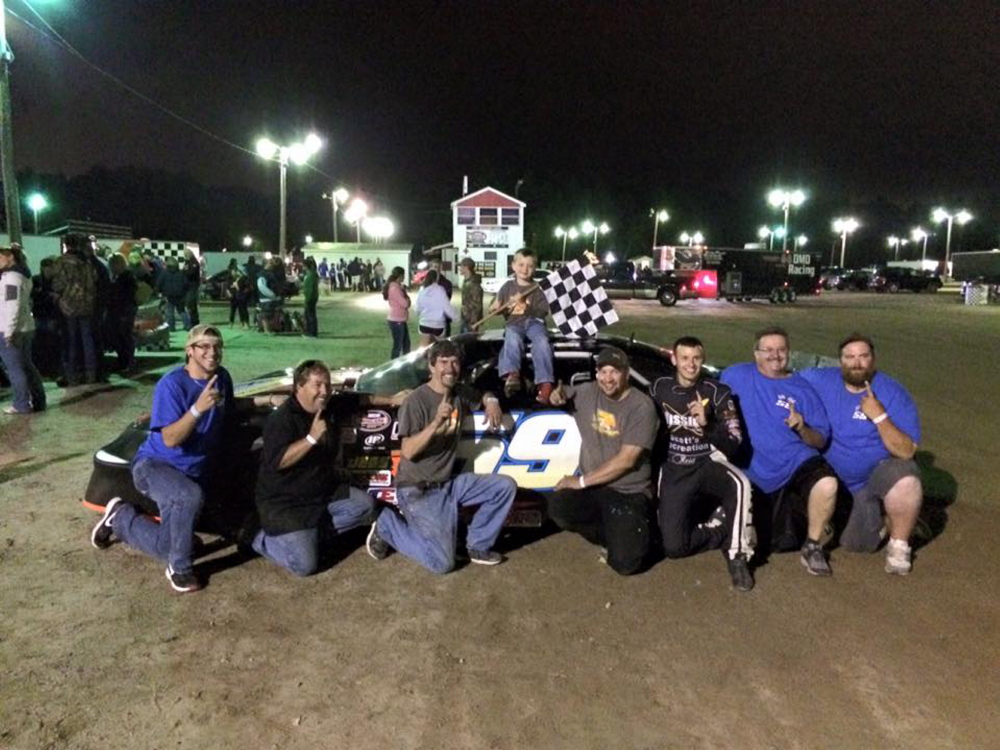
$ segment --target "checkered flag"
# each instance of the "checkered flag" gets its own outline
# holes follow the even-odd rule
[[[618,316],[601,283],[592,265],[573,260],[548,275],[538,284],[548,303],[556,325],[563,334],[594,337],[599,329],[618,321]]]

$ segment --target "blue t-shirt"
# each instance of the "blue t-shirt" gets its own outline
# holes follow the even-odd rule
[[[227,412],[234,408],[233,384],[229,373],[221,367],[217,370],[216,388],[223,393],[223,400],[199,418],[191,435],[181,445],[171,448],[164,444],[161,432],[162,428],[176,422],[195,402],[209,380],[194,380],[182,366],[171,371],[161,378],[154,390],[150,426],[151,432],[134,457],[133,462],[147,458],[167,463],[195,480],[201,477],[219,442]]]
[[[863,487],[877,464],[891,456],[880,437],[876,426],[869,421],[859,406],[864,392],[852,393],[845,387],[839,367],[811,368],[802,372],[803,377],[811,383],[823,402],[832,429],[832,438],[824,456],[847,487],[853,492]],[[892,378],[877,371],[871,383],[873,392],[897,427],[916,443],[920,443],[920,426],[916,406],[906,389]]]
[[[807,460],[819,455],[818,451],[805,443],[785,422],[789,415],[789,405],[794,403],[796,411],[802,415],[807,425],[827,438],[830,433],[830,426],[820,398],[810,384],[799,374],[793,373],[787,378],[769,378],[761,374],[754,363],[742,363],[730,367],[723,371],[720,379],[729,386],[738,398],[749,440],[751,456],[746,472],[751,481],[765,492],[774,492],[787,484],[799,466]]]

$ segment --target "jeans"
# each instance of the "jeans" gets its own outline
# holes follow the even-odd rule
[[[395,358],[410,352],[411,346],[408,325],[406,321],[399,322],[393,321],[388,321],[388,325],[392,336],[392,347],[391,358]]]
[[[387,510],[378,517],[377,526],[379,535],[395,549],[435,573],[445,574],[454,568],[457,542],[458,515],[460,506],[479,506],[468,528],[467,549],[485,551],[492,548],[501,531],[515,497],[517,486],[512,478],[500,475],[479,475],[466,472],[437,488],[422,490],[417,487],[398,487],[396,492],[399,514]]]
[[[554,383],[553,362],[553,354],[547,331],[542,320],[535,318],[525,318],[507,324],[504,333],[504,343],[500,353],[498,367],[500,376],[504,377],[511,373],[519,373],[524,356],[525,346],[525,339],[531,340],[532,358],[536,383]]]
[[[306,336],[314,337],[318,336],[317,301],[305,304],[304,311],[304,332]]]
[[[0,359],[10,381],[13,394],[12,406],[19,412],[43,411],[46,407],[46,397],[41,377],[33,362],[31,353],[32,345],[32,332],[15,334],[12,341],[8,340],[0,333]]]
[[[182,318],[182,325],[184,330],[189,330],[191,327],[191,318],[187,308],[183,300],[179,301],[172,301],[168,299],[165,302],[165,309],[168,326],[171,332],[175,330],[176,318],[176,313],[180,311]]]
[[[259,531],[252,542],[253,549],[264,557],[298,576],[309,576],[317,571],[319,564],[319,545],[321,528],[310,528],[278,535],[269,535],[263,530]],[[370,523],[373,506],[373,502],[368,493],[360,489],[351,487],[347,498],[331,500],[326,506],[335,533],[341,533]]]
[[[578,533],[593,544],[607,547],[607,565],[620,574],[629,575],[638,572],[642,567],[649,549],[650,535],[650,501],[642,494],[624,494],[607,487],[598,486],[579,490],[563,490],[554,493],[547,498],[548,515],[560,528]]]
[[[91,317],[84,317],[66,316],[65,321],[66,329],[66,339],[64,343],[64,369],[67,379],[77,379],[79,375],[79,369],[80,347],[82,347],[82,355],[84,371],[88,381],[97,377],[97,352]]]
[[[160,514],[160,524],[140,513],[134,506],[126,505],[114,516],[112,526],[114,534],[126,544],[167,563],[175,573],[191,572],[194,528],[204,503],[204,491],[197,482],[169,464],[143,457],[132,466],[133,481],[137,490],[150,498],[157,504]]]

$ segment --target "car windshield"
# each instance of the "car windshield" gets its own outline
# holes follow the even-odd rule
[[[383,395],[390,395],[405,389],[416,389],[430,378],[426,355],[426,350],[417,350],[407,355],[397,358],[364,373],[358,379],[355,389],[361,392]]]

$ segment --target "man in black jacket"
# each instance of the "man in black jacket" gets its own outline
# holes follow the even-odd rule
[[[654,382],[651,392],[654,400],[664,413],[669,436],[667,452],[660,474],[658,517],[666,557],[679,558],[710,549],[721,549],[725,556],[734,588],[741,591],[752,590],[754,583],[748,564],[753,552],[753,530],[751,516],[751,484],[745,475],[729,461],[739,451],[743,438],[741,420],[728,386],[702,373],[705,351],[701,341],[693,337],[681,337],[673,344],[671,357],[677,371]]]
[[[124,373],[131,371],[134,367],[135,342],[134,325],[136,310],[136,281],[132,274],[124,257],[115,252],[108,261],[111,274],[111,281],[106,310],[106,325],[108,339],[117,356],[117,370]]]

